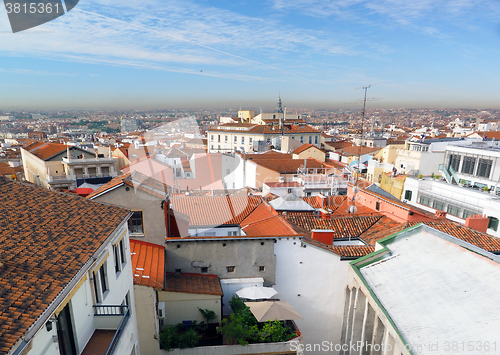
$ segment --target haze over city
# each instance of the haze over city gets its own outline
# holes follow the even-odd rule
[[[368,96],[381,99],[370,103],[370,107],[435,107],[498,108],[500,37],[499,23],[500,5],[497,1],[473,1],[423,0],[416,2],[397,0],[366,1],[360,0],[327,1],[305,0],[240,1],[231,3],[220,1],[171,1],[127,2],[81,0],[75,9],[54,21],[19,33],[12,34],[6,11],[0,10],[0,109],[83,109],[176,108],[254,107],[273,108],[279,93],[288,107],[319,108],[357,107],[354,102],[362,99],[362,91],[355,91],[356,87],[377,83]]]

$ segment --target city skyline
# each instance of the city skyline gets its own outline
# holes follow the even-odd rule
[[[82,1],[69,13],[47,24],[15,34],[11,33],[6,11],[0,10],[0,109],[111,109],[231,107],[235,108],[274,107],[278,94],[289,107],[358,108],[353,102],[362,100],[363,92],[354,88],[376,83],[367,96],[381,99],[370,103],[370,108],[411,107],[447,107],[498,108],[497,92],[500,74],[496,59],[500,54],[500,4],[493,1],[423,1],[413,4],[400,0],[365,1],[359,0],[328,1],[302,0],[284,1],[280,0],[228,3],[220,1],[152,1],[146,4],[136,2],[118,3],[107,1]]]

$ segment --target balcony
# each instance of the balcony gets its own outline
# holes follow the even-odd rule
[[[88,158],[75,158],[73,157],[69,159],[65,157],[62,158],[63,163],[70,165],[77,165],[86,164],[84,165],[90,164],[94,165],[107,164],[114,164],[115,160],[111,157]]]
[[[116,354],[114,353],[130,317],[130,313],[129,306],[115,305],[94,305],[94,322],[95,330],[91,338],[82,353],[82,355],[109,355]]]

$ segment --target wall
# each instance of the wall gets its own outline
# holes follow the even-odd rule
[[[198,294],[177,292],[168,292],[160,291],[158,294],[158,302],[165,302],[166,317],[165,322],[166,325],[175,325],[184,321],[196,321],[199,323],[206,320],[198,308],[212,310],[217,314],[217,319],[210,322],[216,323],[222,321],[221,310],[221,296],[215,295]]]
[[[342,339],[341,343],[347,348],[357,350],[351,351],[339,352],[343,355],[357,353],[369,353],[370,349],[366,347],[362,348],[355,346],[357,342],[373,344],[384,344],[387,351],[380,353],[400,355],[398,354],[411,355],[410,351],[406,349],[405,345],[390,322],[388,317],[375,299],[371,295],[366,287],[352,269],[353,268],[349,268],[345,302],[344,310],[344,318],[342,330]]]
[[[276,258],[274,254],[274,239],[252,239],[236,238],[238,239],[195,240],[197,239],[185,240],[166,241],[166,263],[165,267],[167,272],[175,272],[175,269],[181,269],[183,273],[200,273],[200,266],[208,267],[208,274],[214,274],[224,279],[231,278],[262,277],[265,281],[265,285],[272,285],[275,281],[275,276]],[[227,272],[226,266],[235,266],[234,272]],[[259,266],[265,266],[265,271],[259,271]],[[193,262],[197,262],[198,268],[192,265]]]
[[[293,158],[296,159],[300,159],[313,158],[323,162],[325,161],[325,153],[322,151],[318,149],[312,148],[310,148],[298,154],[293,154]]]
[[[349,261],[340,261],[340,256],[326,250],[307,244],[303,247],[300,238],[278,238],[275,248],[277,261],[276,270],[276,283],[274,287],[278,293],[275,297],[289,302],[292,306],[304,319],[294,320],[303,335],[303,343],[306,347],[326,341],[338,344],[340,340],[344,301],[344,291],[347,280]],[[321,351],[319,352],[305,352],[305,354],[335,354],[337,352]]]
[[[237,279],[224,279],[220,280],[221,287],[223,291],[223,315],[227,315],[233,312],[232,311],[229,302],[236,293],[238,291],[245,287],[258,286],[263,286],[264,280],[263,278],[241,278]]]
[[[134,292],[136,300],[135,307],[135,311],[137,315],[138,335],[141,355],[157,355],[159,351],[159,327],[156,309],[156,303],[157,301],[156,292],[153,288],[139,285],[134,285]]]
[[[291,341],[280,343],[250,344],[245,346],[241,345],[228,345],[205,347],[200,347],[189,349],[175,349],[170,352],[161,349],[160,355],[248,355],[252,354],[259,355],[296,354],[300,343],[300,337]]]
[[[89,272],[88,271],[82,279],[83,283],[71,293],[69,295],[70,299],[69,304],[77,350],[80,354],[84,349],[94,332],[99,322],[95,320],[93,307],[95,298],[93,288],[93,270],[108,252],[107,264],[106,262],[109,289],[103,301],[104,305],[121,305],[128,291],[130,294],[131,316],[115,352],[117,354],[130,354],[137,340],[138,332],[133,287],[130,248],[126,229],[122,229],[120,235],[124,235],[126,248],[125,252],[126,258],[122,271],[117,275],[114,268],[114,256],[112,252],[112,244],[108,245]],[[54,321],[52,331],[48,332],[44,325],[35,336],[32,342],[31,350],[27,353],[29,355],[46,354],[59,354],[58,347],[58,343],[51,343],[51,336],[57,336],[57,327]],[[50,317],[55,320],[55,314]]]
[[[161,207],[161,203],[162,199],[158,198],[140,190],[127,186],[122,186],[96,197],[92,199],[99,202],[112,204],[116,206],[123,207],[135,211],[143,211],[143,226],[144,236],[132,236],[132,238],[159,245],[164,245],[166,234],[165,220],[164,211]],[[126,191],[126,187],[129,187],[129,191]]]

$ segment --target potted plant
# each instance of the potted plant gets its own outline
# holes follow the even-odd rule
[[[419,174],[418,177],[419,180],[422,180],[423,176],[422,174]]]

